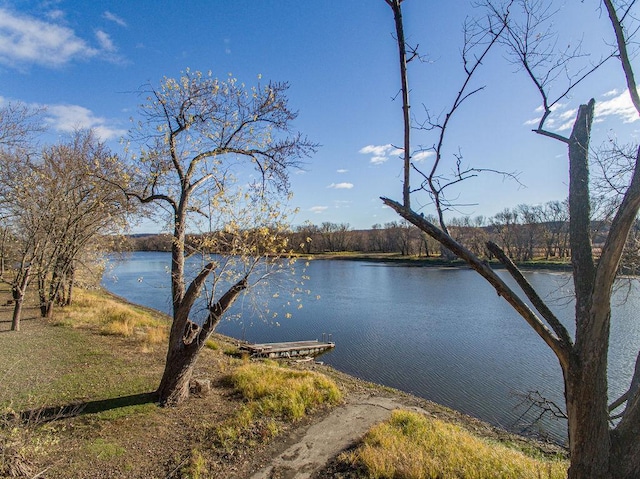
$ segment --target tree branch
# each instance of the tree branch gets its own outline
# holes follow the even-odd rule
[[[235,301],[240,293],[248,288],[248,280],[249,272],[245,276],[236,283],[213,305],[209,309],[209,314],[207,319],[203,325],[198,336],[198,341],[204,341],[219,322],[223,315],[231,306]]]
[[[193,280],[190,284],[179,306],[180,310],[186,312],[185,317],[187,316],[193,305],[200,294],[200,292],[209,274],[215,269],[216,263],[212,261],[205,265],[198,275]]]
[[[383,203],[393,209],[402,217],[436,240],[451,251],[459,258],[464,260],[473,269],[486,279],[494,288],[498,294],[504,298],[525,320],[538,334],[552,350],[556,355],[564,372],[569,366],[569,353],[563,342],[549,329],[529,306],[492,270],[488,264],[480,259],[450,236],[439,229],[420,215],[393,200],[382,197]]]
[[[589,188],[589,143],[595,103],[593,99],[586,105],[580,105],[570,138],[569,149],[569,168],[570,172],[569,185],[570,242],[572,254],[573,276],[577,308],[590,308],[593,291],[593,282],[595,271],[590,233],[591,218]],[[588,317],[584,310],[578,317]]]
[[[568,331],[567,330],[540,297],[518,268],[496,243],[489,241],[487,247],[498,259],[506,268],[536,309],[543,317],[552,328],[568,352],[572,346],[572,342]]]
[[[596,269],[594,294],[593,298],[594,304],[604,304],[603,301],[607,301],[611,294],[611,287],[615,278],[629,232],[637,216],[640,206],[640,146],[636,158],[636,164],[630,184],[624,196],[621,204],[613,220]]]
[[[616,42],[618,47],[619,57],[621,62],[630,96],[633,104],[637,112],[640,114],[640,96],[638,92],[633,70],[627,48],[627,40],[625,37],[621,21],[618,19],[616,10],[613,4],[612,0],[603,0],[606,8],[613,28],[616,36]]]

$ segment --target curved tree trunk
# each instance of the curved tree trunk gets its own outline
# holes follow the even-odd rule
[[[229,289],[210,309],[208,317],[201,327],[189,320],[188,315],[194,302],[198,297],[202,285],[213,268],[213,264],[208,264],[190,285],[185,295],[183,302],[179,304],[174,316],[164,373],[157,391],[160,404],[170,406],[177,405],[189,397],[189,386],[197,358],[207,339],[216,327],[223,315],[234,302],[237,296],[248,287],[247,275]]]
[[[181,337],[178,340],[171,343],[167,356],[165,369],[159,386],[157,391],[159,402],[163,405],[172,406],[180,403],[189,397],[189,387],[197,357],[205,342],[200,344],[192,343],[186,346]]]

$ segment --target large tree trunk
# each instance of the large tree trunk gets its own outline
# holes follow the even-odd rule
[[[590,233],[589,163],[589,143],[595,103],[592,99],[588,104],[580,106],[569,142],[569,177],[570,240],[572,255],[573,277],[576,302],[575,310],[576,328],[575,343],[565,375],[565,392],[568,421],[571,464],[569,471],[569,479],[610,479],[610,463],[611,441],[608,421],[607,366],[610,319],[610,305],[609,294],[601,304],[594,304],[594,290],[596,286],[596,268],[593,257]],[[605,284],[605,288],[611,288],[612,284]]]
[[[569,442],[571,463],[568,476],[569,479],[610,479],[617,476],[611,475],[611,440],[608,419],[609,415],[607,400],[607,356],[606,351],[595,352],[591,351],[586,354],[573,354],[565,380],[566,407],[569,427]]]
[[[170,406],[176,405],[189,398],[189,385],[197,358],[207,339],[211,334],[224,314],[233,303],[240,293],[248,287],[247,275],[229,289],[215,304],[210,306],[208,318],[201,327],[187,318],[193,304],[199,295],[202,286],[207,277],[214,267],[214,263],[209,263],[192,282],[186,292],[183,302],[179,304],[175,313],[169,340],[169,346],[164,373],[157,391],[160,404]]]
[[[189,386],[198,354],[205,343],[197,344],[195,341],[188,345],[185,345],[182,338],[178,338],[170,343],[170,348],[168,352],[164,373],[157,391],[159,402],[163,405],[172,406],[180,403],[189,397]]]

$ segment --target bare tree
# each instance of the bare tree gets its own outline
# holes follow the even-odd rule
[[[68,140],[44,149],[40,161],[31,166],[39,177],[38,191],[44,201],[51,201],[42,211],[49,211],[51,225],[48,237],[51,249],[44,252],[38,270],[39,293],[42,317],[51,317],[54,304],[70,305],[76,265],[82,254],[92,247],[99,235],[120,232],[126,228],[128,215],[132,212],[133,205],[123,192],[123,184],[127,183],[121,160],[99,141],[91,130],[78,130]]]
[[[7,217],[7,224],[17,245],[17,267],[3,279],[12,285],[14,302],[13,329],[19,329],[21,308],[25,292],[32,278],[37,278],[42,317],[50,317],[57,298],[64,296],[66,305],[70,302],[75,263],[86,250],[91,248],[98,235],[119,231],[125,226],[127,210],[130,206],[121,186],[116,187],[115,183],[121,172],[119,160],[102,144],[98,142],[91,131],[78,131],[67,142],[44,148],[41,155],[33,156],[15,152],[5,152],[0,157],[0,194]]]
[[[50,198],[44,198],[36,193],[38,186],[38,176],[31,167],[30,163],[22,156],[4,151],[0,156],[0,198],[6,228],[16,246],[12,257],[11,266],[4,271],[0,279],[11,286],[14,309],[11,330],[19,331],[23,303],[27,288],[36,269],[36,265],[49,242],[49,234],[53,221],[49,221],[47,214]],[[15,180],[20,177],[20,181]]]
[[[180,403],[189,396],[189,383],[198,354],[220,320],[239,295],[268,275],[279,263],[273,259],[265,260],[267,254],[279,255],[285,246],[277,232],[282,229],[282,206],[277,200],[288,193],[288,170],[317,148],[299,133],[290,135],[291,122],[298,116],[290,109],[285,95],[288,88],[287,83],[272,83],[247,90],[233,78],[222,81],[200,72],[187,71],[178,79],[166,78],[158,88],[150,87],[144,92],[147,101],[142,107],[143,120],[135,137],[143,146],[134,171],[137,190],[129,192],[141,202],[159,206],[167,212],[172,231],[171,287],[173,316],[165,368],[158,390],[161,403],[171,405]],[[198,227],[223,234],[209,236],[210,243],[206,241],[194,248],[187,248],[185,241],[187,229]],[[203,322],[190,319],[192,309],[211,275],[214,282],[207,287],[207,315]],[[199,253],[201,260],[192,280],[188,283],[185,258]],[[222,252],[224,255],[212,256],[208,252]],[[248,189],[240,190],[242,184],[249,184]]]
[[[11,102],[0,107],[0,147],[4,150],[24,149],[33,147],[32,143],[35,135],[44,129],[41,120],[42,109],[30,107],[22,103]]]
[[[637,16],[634,0],[617,6],[610,0],[602,0],[615,36],[614,52],[574,75],[565,76],[569,62],[581,56],[577,50],[559,52],[546,22],[553,17],[551,9],[540,0],[517,2],[522,8],[524,21],[517,25],[509,12],[517,3],[511,0],[502,8],[490,2],[485,3],[492,20],[503,26],[501,38],[541,95],[543,114],[535,132],[563,143],[567,146],[570,173],[569,186],[569,218],[575,300],[575,334],[574,338],[539,296],[504,251],[493,242],[486,246],[503,264],[521,289],[521,294],[507,286],[490,266],[453,239],[445,229],[439,228],[411,209],[408,204],[384,198],[384,202],[400,215],[436,239],[483,276],[532,328],[555,354],[563,371],[571,461],[569,478],[609,479],[614,478],[630,479],[640,477],[640,352],[637,359],[629,390],[621,397],[608,405],[607,368],[611,314],[611,295],[626,241],[640,209],[640,149],[636,148],[629,182],[621,188],[621,199],[614,213],[609,232],[598,262],[594,258],[590,234],[589,149],[595,102],[591,100],[579,107],[571,133],[568,137],[546,128],[546,121],[552,113],[552,108],[608,58],[617,57],[620,61],[632,103],[640,116],[640,100],[628,49],[635,31],[632,24]],[[553,82],[560,78],[569,78],[568,86],[553,98],[549,92]],[[524,301],[522,294],[532,303],[533,309]],[[617,414],[611,413],[624,406],[624,410]]]

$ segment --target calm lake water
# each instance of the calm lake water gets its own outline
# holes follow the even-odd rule
[[[307,268],[305,286],[312,292],[302,298],[300,310],[288,294],[291,286],[281,280],[238,301],[229,315],[216,329],[220,333],[253,342],[266,342],[319,339],[330,334],[337,347],[320,358],[325,363],[357,377],[396,388],[450,407],[515,432],[528,432],[523,429],[534,416],[533,412],[520,417],[526,411],[518,394],[533,390],[563,405],[561,370],[555,357],[534,332],[487,283],[473,271],[462,269],[389,265],[370,262],[321,260],[311,262]],[[132,254],[124,260],[113,260],[103,280],[106,289],[131,301],[169,313],[171,309],[169,278],[170,254],[142,252]],[[636,314],[640,305],[640,289],[635,282],[627,285],[616,293],[613,317],[609,374],[611,396],[616,398],[628,388],[640,343],[640,324]],[[573,309],[571,275],[564,273],[535,271],[525,274],[542,296],[551,301],[551,308],[561,320],[571,328]],[[565,441],[567,424],[549,420],[541,424],[542,432],[557,441]],[[269,315],[259,314],[257,307],[268,301]]]

